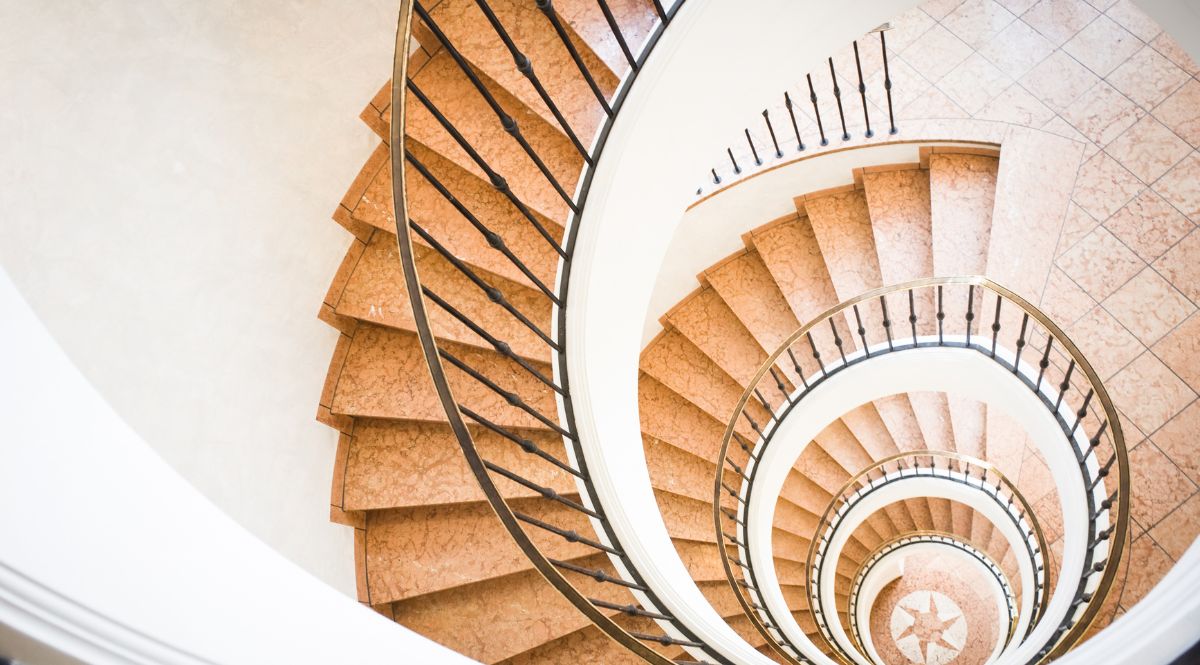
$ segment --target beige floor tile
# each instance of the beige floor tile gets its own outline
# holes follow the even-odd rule
[[[1038,0],[998,0],[998,2],[1016,16],[1020,16],[1034,6]]]
[[[1109,230],[1147,262],[1153,262],[1196,227],[1188,219],[1151,189],[1146,189],[1108,220],[1105,225]]]
[[[1146,183],[1152,183],[1178,163],[1191,152],[1191,146],[1177,136],[1152,116],[1145,116],[1106,147],[1105,151]]]
[[[961,108],[974,115],[986,106],[991,100],[999,95],[1012,83],[1012,79],[978,53],[974,53],[940,80],[937,85],[943,91]]]
[[[925,93],[901,108],[897,115],[902,119],[942,119],[965,118],[969,117],[968,113],[956,104],[943,92],[935,86],[931,86]]]
[[[1081,168],[1076,181],[1076,188],[1072,198],[1076,204],[1098,221],[1105,221],[1144,189],[1144,185],[1137,177],[1106,153],[1100,152],[1088,159]]]
[[[1054,111],[1037,99],[1019,84],[1013,83],[974,115],[977,118],[1011,123],[1026,127],[1040,127],[1054,117]]]
[[[1102,14],[1088,25],[1062,47],[1066,52],[1100,76],[1105,76],[1139,50],[1144,45],[1139,39],[1116,22]]]
[[[1145,350],[1143,345],[1107,311],[1097,306],[1065,330],[1068,335],[1077,345],[1084,356],[1096,371],[1102,380],[1106,380],[1114,375]]]
[[[1162,32],[1162,27],[1138,8],[1134,0],[1118,0],[1105,10],[1105,14],[1128,30],[1143,42],[1150,42]]]
[[[1156,269],[1169,281],[1195,302],[1200,302],[1200,232],[1193,231],[1154,263]]]
[[[1019,78],[1047,57],[1055,50],[1055,46],[1043,36],[1023,21],[1018,20],[1011,23],[978,50],[981,54],[1011,77]]]
[[[1096,306],[1096,301],[1092,298],[1060,269],[1056,266],[1051,270],[1040,307],[1053,321],[1061,327],[1068,328]]]
[[[963,0],[928,0],[920,5],[921,9],[935,19],[940,20],[956,9]]]
[[[1126,584],[1121,597],[1120,606],[1127,610],[1132,608],[1151,590],[1174,564],[1165,551],[1149,537],[1143,536],[1134,541],[1128,554],[1130,562]]]
[[[1188,78],[1188,74],[1149,46],[1145,46],[1107,76],[1106,80],[1133,101],[1149,111],[1181,86]]]
[[[1122,370],[1109,383],[1109,388],[1116,404],[1141,431],[1153,433],[1195,399],[1196,394],[1165,365],[1152,354],[1148,352],[1141,355]]]
[[[1103,300],[1123,285],[1144,267],[1145,263],[1105,228],[1099,227],[1078,243],[1057,261],[1059,267],[1094,299]]]
[[[1044,125],[1041,129],[1048,132],[1080,142],[1085,147],[1082,156],[1085,161],[1091,158],[1100,151],[1100,147],[1090,140],[1059,115],[1056,114],[1051,120]]]
[[[1154,109],[1153,114],[1156,118],[1172,131],[1194,147],[1200,147],[1200,81],[1191,79]]]
[[[1200,152],[1194,151],[1164,175],[1158,182],[1154,183],[1154,189],[1179,210],[1194,222],[1200,223]]]
[[[890,22],[893,28],[887,32],[888,48],[900,52],[936,23],[925,11],[918,7],[914,7]]]
[[[1020,79],[1021,84],[1054,110],[1061,113],[1089,91],[1101,79],[1062,50],[1055,52],[1034,67]]]
[[[1151,529],[1196,492],[1196,485],[1180,471],[1176,465],[1150,441],[1145,441],[1134,448],[1128,456],[1133,490],[1131,497],[1133,516],[1141,524]]]
[[[1099,12],[1082,0],[1042,0],[1020,17],[1044,35],[1057,46],[1061,46],[1096,18]]]
[[[1195,314],[1166,335],[1154,345],[1153,351],[1161,360],[1195,390],[1200,390],[1200,315]],[[1195,448],[1200,452],[1200,445]]]
[[[1100,224],[1089,214],[1073,202],[1069,206],[1065,217],[1057,251],[1060,256],[1066,253]]]
[[[922,35],[920,39],[901,52],[901,56],[917,71],[928,80],[935,83],[973,53],[972,48],[939,24],[932,27]]]
[[[1195,483],[1200,483],[1200,446],[1196,446],[1196,433],[1200,427],[1200,402],[1194,402],[1173,418],[1152,436],[1152,440],[1163,453],[1168,457]]]
[[[1195,62],[1178,43],[1165,30],[1151,41],[1151,45],[1158,52],[1166,57],[1172,62],[1194,77],[1200,75],[1200,65]]]
[[[1169,556],[1177,562],[1191,545],[1200,531],[1200,494],[1195,494],[1166,517],[1156,526],[1150,530],[1150,535]]]
[[[1103,147],[1107,145],[1144,116],[1146,112],[1107,83],[1102,81],[1068,107],[1061,115],[1089,139]]]
[[[1100,11],[1104,11],[1111,7],[1117,0],[1086,0],[1088,4]]]
[[[941,20],[941,24],[973,48],[978,49],[999,33],[1017,17],[995,0],[967,0]]]
[[[1144,344],[1148,346],[1152,345],[1190,316],[1197,309],[1187,298],[1151,268],[1147,267],[1103,302],[1103,306]]]

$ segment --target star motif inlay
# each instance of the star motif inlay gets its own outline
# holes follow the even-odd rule
[[[893,640],[904,655],[914,662],[924,665],[943,665],[957,657],[965,644],[966,623],[961,611],[951,599],[937,592],[917,591],[906,596],[898,602],[894,609],[891,624]]]

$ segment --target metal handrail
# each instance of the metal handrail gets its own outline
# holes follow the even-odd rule
[[[848,603],[848,613],[850,621],[850,635],[860,653],[866,652],[861,635],[857,615],[857,605],[862,585],[870,572],[882,559],[904,547],[925,543],[935,543],[955,548],[973,557],[985,566],[1001,588],[1008,612],[1008,631],[1004,639],[1005,647],[1011,642],[1019,620],[1019,611],[1016,605],[1016,597],[1006,574],[984,550],[963,537],[948,533],[934,530],[919,530],[899,536],[883,543],[864,559],[853,579]]]
[[[1034,569],[1034,591],[1032,610],[1026,636],[1044,612],[1044,596],[1048,592],[1052,573],[1047,540],[1032,507],[1016,486],[995,466],[976,458],[947,451],[912,451],[889,456],[860,471],[843,485],[828,504],[814,532],[806,559],[807,589],[811,611],[824,639],[829,647],[840,651],[845,658],[851,658],[836,641],[828,627],[828,612],[823,608],[827,596],[821,593],[820,580],[825,563],[825,547],[832,542],[844,519],[855,505],[886,486],[916,477],[922,477],[955,482],[982,492],[1000,506],[1021,535],[1026,548],[1026,554]],[[944,468],[937,465],[938,459],[946,461]],[[930,464],[921,467],[920,462],[927,458]],[[971,473],[978,469],[978,479]],[[1007,491],[1007,497],[1002,496],[1002,489]]]
[[[529,59],[520,53],[485,0],[476,1],[512,56],[517,69],[531,81],[585,161],[576,197],[569,197],[532,146],[523,139],[515,121],[496,100],[418,0],[400,0],[391,95],[392,120],[389,135],[397,244],[421,348],[448,422],[488,503],[535,569],[602,632],[649,663],[672,665],[672,661],[648,645],[681,646],[704,655],[704,662],[729,663],[667,611],[633,565],[612,530],[592,484],[579,444],[566,369],[565,308],[572,252],[595,166],[634,77],[685,0],[677,0],[669,11],[654,3],[660,20],[613,99],[598,99],[606,117],[593,138],[593,152],[584,151],[582,142],[535,76]],[[507,306],[504,296],[445,248],[434,235],[410,218],[406,190],[406,165],[411,163],[500,252],[538,286],[551,303],[558,323],[551,335],[540,330],[509,305],[505,309],[533,331],[553,350],[555,384],[510,353],[510,347],[461,313],[452,303],[420,283],[411,234],[416,233],[498,304]],[[501,128],[518,142],[550,185],[563,196],[571,212],[565,222],[566,242],[560,245],[471,144],[409,77],[408,66],[414,14],[429,28],[496,114]],[[560,256],[559,281],[552,293],[508,250],[504,238],[484,227],[475,215],[431,175],[405,147],[405,109],[410,91],[486,174],[494,187],[504,195]],[[440,345],[430,325],[426,299],[449,313],[555,391],[560,414],[557,420],[540,413]],[[444,360],[562,436],[571,460],[559,461],[538,448],[528,438],[488,420],[456,398],[448,380]],[[556,492],[482,459],[466,419],[478,427],[491,430],[571,476],[579,488],[580,502],[562,499]],[[512,510],[496,486],[493,474],[515,481],[586,516],[596,531],[595,539]],[[547,558],[521,524],[608,554],[617,574]],[[568,571],[634,595],[629,604],[587,597],[566,577]],[[537,6],[555,29],[594,90],[599,91],[549,0],[537,0]],[[608,613],[653,619],[665,633],[656,636],[624,629]],[[618,40],[625,44],[616,20],[608,22]]]
[[[747,598],[745,588],[756,588],[746,549],[751,518],[748,510],[759,459],[787,414],[811,392],[842,370],[881,355],[923,348],[955,348],[979,353],[998,364],[1029,388],[1055,418],[1079,466],[1089,515],[1085,564],[1065,617],[1033,660],[1053,659],[1068,650],[1083,637],[1111,589],[1128,539],[1130,476],[1127,450],[1116,408],[1094,369],[1066,334],[1035,306],[1008,289],[982,276],[928,278],[873,290],[828,309],[798,329],[768,357],[747,386],[733,412],[723,436],[714,483],[713,518],[726,577],[749,620],[768,643],[790,663],[802,662],[800,650],[786,641],[780,627],[763,625],[757,605]],[[773,405],[764,394],[782,394],[780,403]],[[740,553],[739,560],[731,561],[729,547]],[[733,515],[733,527],[727,526],[727,512]]]

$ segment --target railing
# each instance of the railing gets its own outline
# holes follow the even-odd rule
[[[728,166],[713,166],[710,170],[712,185],[720,185],[732,175],[740,175],[744,169],[737,157],[749,158],[757,168],[765,163],[758,150],[770,149],[776,159],[783,159],[786,152],[803,153],[808,149],[796,113],[806,113],[796,108],[804,102],[794,101],[790,91],[785,91],[782,96],[782,112],[776,107],[773,120],[770,107],[762,111],[763,127],[770,141],[760,138],[756,141],[750,127],[743,127],[744,147],[731,145],[725,151],[729,162]],[[885,96],[889,134],[897,134],[892,98],[892,85],[885,32],[891,28],[890,24],[884,24],[871,32],[878,35],[883,77],[881,84]],[[858,40],[852,43],[855,71],[857,75],[857,89],[863,121],[863,134],[867,139],[874,136],[869,102],[867,97],[868,85],[864,76]],[[829,76],[828,89],[836,105],[841,141],[851,140],[850,128],[856,124],[852,121],[848,127],[841,86],[833,56],[827,59]],[[815,138],[821,147],[830,144],[821,111],[818,86],[814,85],[813,73],[805,75],[807,97],[812,109],[811,119],[816,125],[816,136],[809,136],[810,142]],[[823,68],[817,75],[819,80],[824,76]]]
[[[783,635],[778,626],[765,626],[759,613],[765,609],[746,596],[746,587],[755,587],[747,549],[752,517],[748,510],[760,461],[774,434],[791,410],[831,377],[852,366],[882,355],[924,348],[953,348],[976,353],[998,364],[1029,389],[1056,420],[1077,463],[1088,510],[1086,548],[1081,576],[1069,583],[1076,585],[1068,610],[1034,660],[1060,656],[1083,636],[1113,585],[1128,536],[1130,480],[1127,453],[1117,413],[1098,376],[1072,341],[1042,312],[1015,293],[983,277],[928,278],[874,290],[829,309],[796,331],[769,357],[746,388],[725,430],[714,486],[714,521],[726,575],[747,616],[772,647],[791,663],[802,662],[797,648],[782,642]]]
[[[1050,590],[1051,566],[1048,556],[1048,544],[1034,512],[1019,490],[998,470],[987,462],[947,451],[920,451],[897,454],[879,461],[856,474],[832,498],[816,527],[806,560],[807,588],[809,608],[827,646],[838,651],[849,661],[852,657],[836,639],[829,626],[829,621],[837,621],[837,608],[828,609],[833,593],[823,593],[822,574],[828,562],[827,553],[845,519],[859,503],[883,489],[915,478],[954,483],[981,493],[998,506],[1021,536],[1025,549],[1025,556],[1033,567],[1034,581],[1031,612],[1026,631],[1027,636],[1043,613],[1045,595]]]
[[[1007,576],[989,555],[960,536],[934,531],[917,531],[884,542],[863,561],[853,579],[848,604],[848,612],[850,623],[850,634],[860,654],[867,653],[858,620],[858,602],[862,585],[875,566],[888,556],[907,547],[931,543],[951,547],[963,552],[979,561],[994,579],[1000,588],[1005,602],[1008,627],[1003,644],[1010,644],[1018,623],[1017,600]]]
[[[580,129],[572,126],[526,56],[486,0],[475,1],[495,33],[495,47],[509,51],[516,69],[530,83],[581,157],[583,167],[577,193],[572,197],[539,152],[523,134],[512,114],[483,82],[429,10],[413,0],[402,0],[396,42],[391,103],[390,149],[397,238],[403,270],[421,346],[446,417],[485,496],[512,537],[537,570],[600,630],[648,662],[664,665],[674,662],[652,647],[683,648],[707,662],[728,663],[665,608],[626,555],[593,488],[576,429],[566,363],[566,305],[572,253],[595,164],[635,77],[684,0],[676,0],[669,10],[656,0],[657,24],[636,57],[605,0],[598,3],[630,67],[616,94],[608,95],[601,89],[550,0],[536,0],[536,4],[596,100],[595,113],[603,118],[594,136],[583,136]],[[515,174],[498,172],[452,120],[407,74],[414,14],[445,51],[493,113],[496,141],[508,135],[569,210],[562,237],[551,231],[507,182]],[[515,243],[481,221],[488,217],[457,198],[405,145],[405,119],[409,92],[430,114],[559,260],[557,285],[553,290],[510,248]],[[405,178],[409,164],[502,256],[526,277],[551,306],[555,324],[547,332],[508,300],[505,293],[448,249],[448,241],[410,216]],[[464,294],[438,293],[421,283],[415,259],[413,237],[441,256],[495,304],[542,341],[554,367],[550,377],[493,330],[464,313],[468,308],[455,303]],[[578,489],[578,500],[557,492],[544,480],[537,482],[482,457],[472,432],[486,432],[505,438],[554,473],[566,475]],[[430,302],[487,343],[510,364],[505,376],[492,376],[434,336],[427,309]],[[558,503],[595,530],[594,536],[579,532],[573,524],[554,524],[512,508],[497,485],[497,477]],[[546,539],[565,541],[606,556],[611,566],[588,567],[547,557],[538,544]],[[555,433],[564,443],[567,459],[561,459],[534,442],[530,429]],[[498,399],[528,426],[507,426],[481,414]],[[459,383],[492,397],[474,404],[455,393],[448,368]],[[541,393],[513,387],[513,376],[528,377]],[[627,624],[651,626],[658,634],[621,626],[612,616],[625,616]],[[559,414],[537,408],[552,396]],[[593,581],[599,592],[585,595],[578,586]]]

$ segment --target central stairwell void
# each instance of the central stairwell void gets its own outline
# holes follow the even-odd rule
[[[1066,657],[1123,613],[1139,511],[1135,446],[1149,433],[1128,427],[1131,406],[1110,395],[1109,351],[1074,333],[1079,315],[1056,322],[1075,295],[1057,264],[1077,178],[1088,178],[1089,146],[1042,123],[940,115],[912,99],[914,27],[995,8],[970,1],[945,12],[904,2],[866,3],[856,15],[818,3],[766,2],[758,40],[735,58],[712,54],[712,41],[752,9],[737,2],[406,0],[401,4],[393,77],[362,115],[383,140],[334,215],[355,237],[322,305],[321,318],[341,331],[317,417],[341,432],[331,500],[333,519],[355,529],[359,599],[382,614],[478,661],[493,663],[1041,663]],[[802,17],[829,27],[808,44],[781,39]],[[725,103],[697,107],[700,86],[729,79]],[[735,127],[736,147],[708,127]],[[737,77],[747,60],[760,63],[759,76]]]

